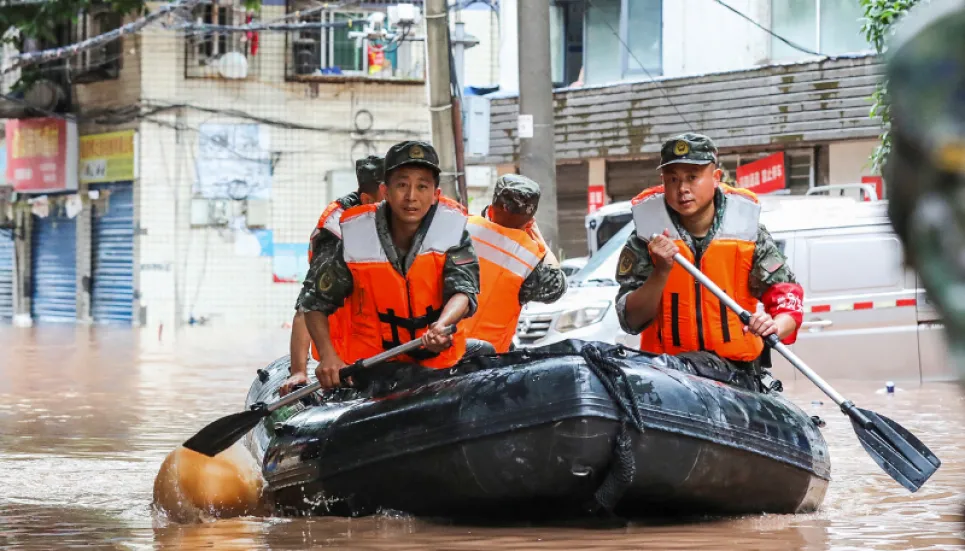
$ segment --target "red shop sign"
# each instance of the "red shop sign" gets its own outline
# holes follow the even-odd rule
[[[878,201],[883,199],[883,180],[881,176],[861,176],[861,183],[865,184],[869,184],[875,187],[876,192]],[[870,201],[870,197],[863,196],[863,201]]]
[[[605,205],[605,185],[590,185],[588,188],[588,213],[592,213]]]
[[[5,128],[7,144],[7,164],[6,173],[7,181],[17,192],[36,193],[77,190],[78,180],[78,136],[76,123],[58,118],[34,118],[32,119],[10,119],[6,121]]]
[[[745,165],[739,166],[736,172],[737,186],[759,194],[765,194],[786,188],[785,165],[784,152],[779,152]]]

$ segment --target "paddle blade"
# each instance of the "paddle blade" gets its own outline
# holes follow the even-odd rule
[[[251,430],[264,418],[270,413],[263,407],[226,416],[216,420],[206,426],[183,444],[184,448],[212,457],[225,450],[231,446]]]
[[[917,491],[941,466],[941,462],[922,442],[896,422],[887,417],[868,410],[855,408],[872,421],[872,427],[866,428],[852,418],[852,424],[860,443],[878,465],[894,479],[911,492]]]

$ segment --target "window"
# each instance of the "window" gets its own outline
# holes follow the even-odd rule
[[[603,220],[597,230],[597,246],[601,247],[617,234],[633,219],[631,213],[627,213],[607,217]]]
[[[624,7],[623,28],[622,34],[628,48],[621,47],[624,59],[624,75],[645,74],[646,70],[652,74],[661,72],[662,64],[662,2],[650,0],[623,0]]]
[[[123,40],[115,40],[81,52],[69,59],[72,82],[79,83],[87,83],[118,78],[122,66],[123,48]],[[90,12],[82,12],[77,18],[72,34],[72,43],[79,42],[119,28],[122,24],[122,18],[120,14],[101,9],[95,9]]]
[[[818,293],[863,292],[896,290],[901,289],[904,275],[902,266],[901,245],[896,237],[866,236],[842,237],[815,238],[808,241],[808,254],[809,290]]]
[[[584,76],[586,84],[597,84],[620,81],[646,74],[657,75],[662,74],[662,0],[594,0],[592,4],[588,4],[585,19],[585,53]]]
[[[247,75],[250,61],[255,54],[255,41],[249,41],[248,33],[217,31],[207,32],[189,31],[186,39],[185,76],[189,78],[200,78],[242,74]],[[236,26],[246,24],[250,19],[246,14],[243,7],[228,4],[222,5],[209,2],[198,5],[193,11],[194,23],[199,24],[227,26]]]
[[[59,81],[63,80],[62,84],[82,84],[118,78],[122,67],[123,50],[123,39],[118,39],[95,47],[80,51],[70,56],[65,60],[57,59],[36,64],[24,68],[22,74],[29,80],[35,75],[45,78]],[[109,11],[102,6],[94,6],[90,10],[79,12],[72,22],[57,25],[52,34],[38,39],[27,38],[15,48],[20,51],[36,51],[56,48],[78,43],[118,28],[122,25],[123,15]],[[17,79],[4,75],[3,83],[12,85]]]
[[[550,38],[551,78],[553,83],[563,83],[565,79],[565,24],[564,11],[563,7],[554,4],[550,6]]]
[[[791,42],[808,49],[831,55],[870,51],[871,47],[860,33],[861,21],[863,14],[859,0],[772,0],[771,9],[771,28],[775,33]],[[786,61],[806,58],[811,55],[795,49],[774,37],[771,38],[771,58],[776,61]]]
[[[367,23],[366,19],[371,11],[317,11],[303,20],[332,26],[289,33],[288,38],[290,55],[288,59],[286,73],[289,78],[302,79],[317,76],[331,77],[346,76],[380,78],[421,81],[424,77],[424,42],[408,40],[402,42],[390,43],[349,36],[364,28]],[[300,0],[289,3],[289,12],[311,9],[315,4]],[[402,29],[387,29],[391,32],[401,33]],[[412,29],[409,34],[415,34],[416,30]]]

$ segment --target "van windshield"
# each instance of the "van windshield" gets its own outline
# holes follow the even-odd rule
[[[626,224],[632,220],[632,214],[628,212],[627,213],[617,214],[608,216],[603,219],[596,231],[596,246],[598,250],[612,239]]]
[[[586,265],[578,272],[569,278],[569,285],[574,286],[592,285],[617,286],[615,278],[620,253],[634,227],[633,223],[629,222],[621,230],[608,240],[606,244],[590,257]]]

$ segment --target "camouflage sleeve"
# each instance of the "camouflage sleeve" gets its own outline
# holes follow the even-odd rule
[[[760,224],[749,282],[749,289],[754,298],[761,299],[767,290],[773,285],[781,283],[798,283],[790,267],[787,263],[787,259],[765,226]]]
[[[340,240],[337,236],[326,230],[320,230],[316,228],[313,232],[310,238],[310,248],[313,259],[319,256],[327,256],[333,254],[337,245]]]
[[[464,231],[460,244],[448,250],[443,271],[443,304],[447,303],[452,296],[458,293],[464,293],[469,299],[469,311],[465,317],[473,316],[477,307],[477,296],[480,288],[479,277],[479,262],[473,247],[469,231]]]
[[[627,295],[642,286],[653,272],[654,268],[645,242],[637,237],[635,230],[629,237],[620,255],[617,268],[616,279],[620,287],[616,297],[615,307],[621,327],[624,331],[630,334],[639,334],[645,327],[629,327],[626,320],[626,303]]]
[[[518,295],[519,302],[522,306],[529,302],[539,302],[549,304],[557,301],[566,291],[567,283],[565,275],[560,267],[548,265],[541,261],[523,283]]]
[[[302,311],[317,311],[330,315],[343,305],[344,301],[353,292],[353,282],[351,273],[344,261],[342,250],[342,242],[336,238],[332,240],[325,240],[318,249],[313,259],[297,301],[296,308]]]

